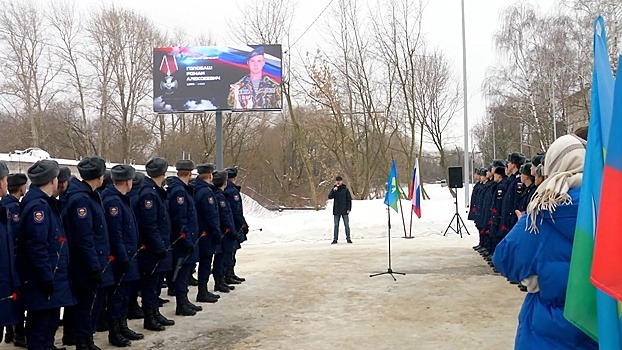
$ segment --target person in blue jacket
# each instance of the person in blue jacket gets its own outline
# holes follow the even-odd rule
[[[170,250],[170,238],[171,234],[170,217],[168,209],[166,192],[162,187],[168,167],[168,161],[163,158],[157,157],[149,160],[145,165],[147,176],[143,181],[139,193],[138,201],[135,205],[135,214],[138,222],[139,234],[139,245],[146,248],[138,252],[138,263],[141,276],[141,296],[144,319],[143,325],[146,330],[161,331],[165,330],[165,326],[173,326],[175,322],[163,316],[159,311],[158,299],[161,292],[161,284],[164,274],[172,268],[172,260]]]
[[[72,176],[71,171],[67,166],[61,166],[58,177],[58,185],[57,189],[54,194],[54,195],[58,200],[59,209],[61,212],[66,204],[66,192],[69,184],[69,180],[70,180]]]
[[[213,303],[217,302],[220,296],[212,293],[208,291],[208,286],[209,276],[212,271],[212,264],[213,262],[215,271],[217,262],[222,264],[222,258],[218,262],[213,255],[218,254],[222,257],[222,251],[221,244],[223,236],[220,230],[220,222],[217,203],[213,192],[212,175],[214,168],[214,164],[199,164],[196,168],[198,175],[194,182],[194,196],[197,209],[198,226],[201,237],[199,242],[198,293],[196,299],[197,302],[202,302]]]
[[[130,198],[126,195],[132,187],[135,170],[132,166],[123,164],[114,166],[111,170],[111,177],[112,185],[102,192],[103,205],[107,223],[110,243],[111,253],[115,258],[112,264],[115,281],[115,287],[108,290],[107,322],[110,326],[108,338],[111,344],[118,347],[131,346],[131,340],[142,340],[145,336],[128,328],[127,317],[131,285],[140,279],[136,257],[138,250],[138,228],[131,204]]]
[[[192,304],[188,299],[188,284],[190,275],[199,256],[197,245],[200,237],[198,226],[196,207],[193,195],[193,191],[189,184],[192,176],[192,172],[195,168],[195,163],[190,160],[178,160],[175,165],[178,175],[172,178],[168,187],[168,202],[171,221],[171,238],[173,254],[174,269],[171,282],[176,299],[176,315],[187,316],[194,316],[197,311],[201,311],[203,307]]]
[[[18,296],[18,290],[20,286],[20,282],[15,267],[15,250],[13,244],[13,240],[9,231],[8,220],[9,222],[8,212],[4,206],[0,201],[0,330],[3,331],[3,327],[11,326],[19,322],[18,310],[16,302],[18,298],[13,296]],[[0,160],[0,196],[5,197],[8,192],[8,185],[7,178],[9,174],[9,170],[6,162]]]
[[[231,269],[227,271],[225,278],[227,284],[239,284],[247,279],[237,276],[235,273],[235,266],[237,262],[236,257],[237,250],[241,248],[241,243],[247,240],[247,235],[249,231],[249,228],[244,215],[243,205],[240,191],[241,187],[237,185],[238,167],[230,167],[226,169],[228,176],[227,184],[224,192],[229,202],[231,208],[235,226],[235,228],[239,234],[238,243],[234,249],[233,256],[233,265]]]
[[[525,162],[525,157],[522,153],[514,152],[508,155],[506,170],[506,175],[508,176],[506,186],[506,191],[503,198],[501,209],[501,217],[499,229],[498,231],[499,241],[508,233],[515,224],[517,220],[517,216],[515,212],[518,209],[520,200],[517,189],[518,185],[521,181],[520,168]]]
[[[22,223],[18,240],[17,257],[18,269],[22,283],[22,302],[27,313],[26,326],[26,336],[28,349],[56,349],[54,345],[55,333],[59,325],[60,308],[73,306],[76,302],[72,293],[69,272],[69,261],[68,246],[63,224],[56,200],[53,196],[57,187],[59,167],[55,160],[39,160],[28,169],[31,186],[22,201],[20,215]]]
[[[218,170],[213,173],[212,179],[214,187],[212,188],[218,207],[220,225],[220,229],[223,234],[223,237],[221,245],[222,249],[222,264],[215,264],[214,268],[215,290],[226,293],[236,288],[227,283],[225,278],[226,272],[233,268],[233,251],[239,244],[239,235],[235,228],[233,216],[229,202],[226,197],[224,191],[227,185],[228,174],[226,170]]]
[[[140,288],[140,282],[138,281],[135,283],[131,284],[130,289],[129,303],[127,317],[129,319],[143,319],[144,315],[142,309],[138,303],[138,296]],[[132,211],[135,212],[137,203],[139,199],[139,191],[142,185],[142,182],[146,176],[142,173],[137,171],[135,173],[131,190],[126,194],[130,199]]]
[[[8,228],[13,241],[13,248],[17,247],[19,233],[21,221],[20,218],[20,200],[26,192],[26,186],[28,179],[26,175],[21,173],[9,174],[7,179],[8,185],[8,194],[3,197],[1,201],[8,213]],[[25,329],[24,328],[25,316],[20,300],[17,301],[20,321],[13,327],[7,327],[5,340],[7,344],[13,342],[16,347],[26,347]]]
[[[103,185],[103,175],[106,168],[105,161],[99,157],[84,157],[77,166],[82,181],[72,177],[67,192],[67,202],[64,211],[63,221],[67,235],[71,263],[69,271],[73,288],[77,301],[77,305],[68,311],[64,319],[64,327],[73,328],[77,350],[86,349],[91,349],[95,347],[93,337],[96,331],[96,323],[102,311],[108,288],[115,284],[111,264],[115,257],[111,255],[106,220],[100,196],[96,190]]]
[[[521,281],[527,288],[527,293],[518,317],[519,321],[515,342],[515,349],[598,349],[597,343],[565,319],[563,315],[577,214],[585,153],[585,141],[574,135],[566,135],[557,139],[547,152],[544,168],[548,177],[538,188],[525,213],[505,238],[499,243],[493,257],[494,264],[501,273],[512,281]]]

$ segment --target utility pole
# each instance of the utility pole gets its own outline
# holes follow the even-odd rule
[[[468,151],[468,113],[467,109],[468,105],[467,100],[467,88],[466,55],[465,23],[464,4],[464,0],[461,1],[462,21],[462,29],[463,63],[463,98],[464,120],[464,150],[465,154],[464,159],[463,178],[468,181],[470,171],[469,170],[469,163],[468,158],[466,155]],[[470,203],[469,197],[470,191],[470,186],[465,186],[465,207],[468,207]]]

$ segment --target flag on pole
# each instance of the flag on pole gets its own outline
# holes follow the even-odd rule
[[[385,196],[384,204],[389,206],[393,208],[398,213],[398,201],[400,196],[396,166],[395,161],[392,159],[391,169],[387,183],[387,192]]]
[[[619,331],[616,301],[594,287],[590,282],[590,273],[594,251],[594,237],[596,233],[597,218],[601,194],[601,183],[609,130],[613,106],[613,92],[614,80],[608,56],[604,23],[600,16],[594,23],[594,65],[591,98],[591,108],[590,123],[579,206],[570,266],[564,315],[573,324],[602,345],[611,341],[612,347],[600,347],[604,349],[615,348],[619,349]]]
[[[412,201],[412,211],[416,214],[418,218],[421,218],[421,208],[420,191],[421,193],[420,186],[420,172],[418,164],[418,160],[416,157],[413,171],[413,175],[411,183],[410,192],[409,194]]]

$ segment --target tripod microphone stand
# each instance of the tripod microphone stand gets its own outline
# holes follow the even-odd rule
[[[463,229],[466,233],[466,234],[470,235],[470,234],[467,229],[465,224],[458,212],[457,196],[453,199],[455,199],[455,213],[451,221],[445,231],[443,235],[445,237],[449,229],[452,229],[455,233],[459,234],[462,239],[463,235],[462,231]],[[456,228],[452,227],[454,220],[456,221]]]
[[[386,272],[377,273],[375,274],[371,274],[370,277],[373,277],[381,275],[388,274],[396,281],[396,279],[394,276],[394,274],[406,275],[404,274],[406,273],[396,272],[392,270],[391,261],[391,224],[389,207],[387,204],[388,226],[388,268]]]

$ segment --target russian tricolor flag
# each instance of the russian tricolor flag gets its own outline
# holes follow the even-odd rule
[[[415,158],[415,163],[414,167],[412,180],[410,188],[410,192],[409,194],[412,200],[412,211],[416,214],[418,218],[421,218],[421,208],[420,191],[421,193],[420,184],[420,176],[419,172],[420,172],[418,164],[418,160],[419,159]]]

